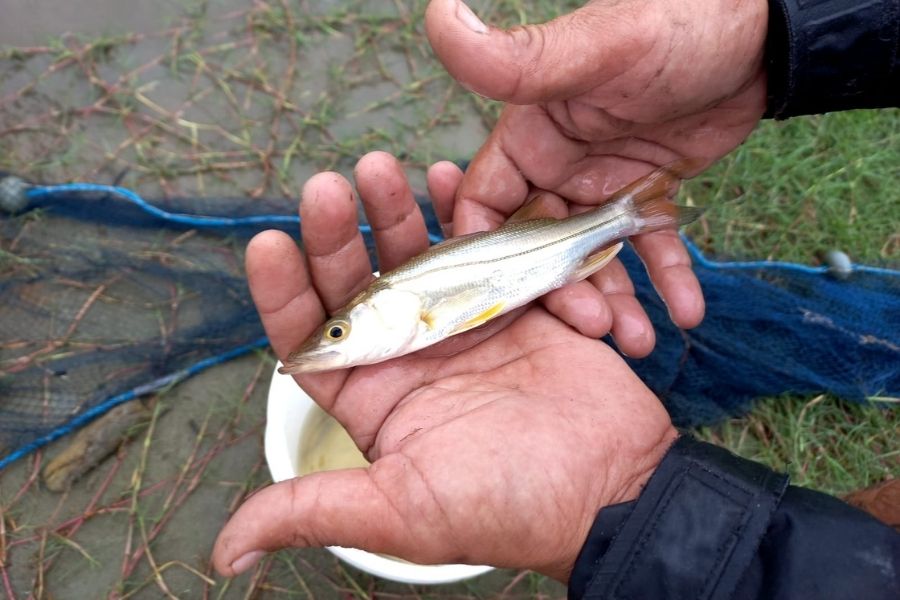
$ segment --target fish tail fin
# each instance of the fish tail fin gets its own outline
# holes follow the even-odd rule
[[[684,159],[658,169],[627,186],[615,194],[616,199],[629,200],[636,220],[637,234],[671,228],[676,228],[694,221],[702,215],[704,209],[674,204],[669,200],[678,190],[681,180],[699,169],[703,163],[697,159]]]
[[[635,215],[637,222],[637,233],[647,233],[664,229],[676,229],[681,226],[688,224],[698,219],[703,213],[705,209],[694,207],[674,204],[664,197],[649,199],[635,206]]]

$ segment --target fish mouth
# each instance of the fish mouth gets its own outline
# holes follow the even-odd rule
[[[292,353],[283,361],[283,365],[277,370],[281,374],[294,374],[311,373],[342,368],[344,364],[341,353],[334,350],[329,350],[312,353],[310,352],[298,352]]]

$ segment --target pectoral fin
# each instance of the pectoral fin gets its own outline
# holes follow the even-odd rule
[[[497,303],[454,328],[450,335],[453,335],[464,332],[482,325],[501,313],[506,303],[502,301]]]
[[[601,269],[614,259],[623,246],[622,241],[614,245],[588,256],[581,264],[573,274],[570,281],[579,281],[584,279]]]
[[[428,330],[434,330],[437,325],[436,316],[433,311],[426,311],[428,312],[423,312],[420,316],[421,321],[424,322]]]
[[[469,289],[458,294],[440,299],[428,309],[421,313],[420,318],[429,330],[443,330],[452,326],[461,314],[465,314],[471,307],[473,303],[477,302],[481,292],[475,289]]]

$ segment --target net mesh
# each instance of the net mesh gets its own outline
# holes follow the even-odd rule
[[[802,394],[827,392],[849,401],[862,402],[874,397],[896,396],[900,388],[900,271],[855,265],[847,278],[835,278],[828,269],[776,262],[717,262],[709,260],[688,242],[707,305],[707,316],[699,327],[686,331],[674,327],[633,251],[622,256],[659,337],[658,346],[647,359],[628,361],[651,388],[662,397],[677,424],[688,425],[709,424],[746,411],[754,398],[791,392]]]
[[[18,211],[0,218],[0,457],[0,467],[73,430],[117,404],[144,393],[168,386],[205,368],[267,345],[251,300],[243,272],[243,248],[257,231],[274,227],[296,235],[298,221],[292,201],[237,198],[178,198],[146,201],[127,189],[85,184],[57,186],[30,186],[24,196],[6,198]],[[657,347],[648,359],[628,361],[667,406],[677,425],[709,424],[746,411],[755,398],[785,393],[829,392],[851,401],[900,394],[900,272],[884,268],[855,266],[846,280],[833,277],[826,269],[779,263],[713,262],[689,244],[707,301],[707,316],[701,326],[688,332],[674,328],[635,254],[627,249],[621,255],[658,334]],[[434,240],[440,231],[427,203],[422,204]],[[376,269],[372,239],[362,227]]]

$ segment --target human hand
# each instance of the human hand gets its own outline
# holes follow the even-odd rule
[[[733,149],[748,136],[766,109],[766,81],[763,62],[768,10],[764,0],[592,0],[579,10],[542,25],[526,26],[505,31],[487,27],[459,0],[432,0],[425,16],[430,43],[447,69],[460,83],[481,95],[508,102],[492,133],[473,160],[458,191],[455,207],[437,215],[454,235],[496,228],[537,189],[549,190],[567,199],[574,214],[608,199],[612,193],[656,168],[682,158],[700,158],[704,168]],[[617,260],[587,280],[557,290],[544,299],[549,310],[584,333],[597,338],[610,330],[621,351],[636,358],[649,354],[655,343],[653,328],[636,299],[629,277]],[[676,325],[687,329],[703,319],[704,305],[701,289],[691,270],[689,255],[675,231],[661,231],[632,239]]]
[[[615,352],[603,343],[579,334],[541,308],[531,306],[426,350],[375,365],[295,377],[301,386],[345,427],[373,464],[369,467],[315,474],[272,485],[249,498],[219,534],[212,558],[219,573],[233,575],[249,568],[263,553],[286,547],[341,545],[389,554],[421,563],[468,563],[534,569],[565,582],[599,507],[635,498],[676,435],[665,409]],[[327,313],[338,308],[372,281],[367,253],[357,227],[357,211],[351,184],[335,173],[320,173],[305,185],[300,206],[306,259],[291,238],[279,232],[265,232],[252,240],[247,250],[247,271],[252,294],[275,352],[283,358],[325,320]],[[361,159],[354,175],[376,242],[381,268],[387,271],[428,246],[426,227],[399,164],[389,155],[375,152]],[[463,174],[447,162],[429,170],[429,188],[438,208],[451,204]]]

